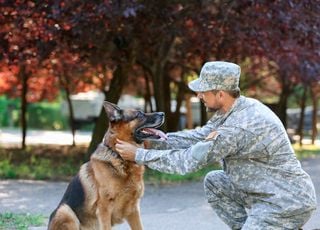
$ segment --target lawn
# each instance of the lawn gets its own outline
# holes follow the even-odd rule
[[[47,180],[62,180],[67,181],[76,174],[80,167],[86,160],[86,147],[56,146],[30,146],[25,150],[10,148],[0,148],[0,178],[7,179],[24,179]],[[145,175],[145,179],[146,183],[171,183],[194,180],[201,180],[208,171],[215,169],[220,168],[219,164],[215,164],[197,172],[188,174],[184,176],[166,174],[147,169]],[[297,157],[301,159],[317,155],[320,155],[320,147],[313,145],[305,145],[301,147],[298,145],[294,145]]]
[[[31,226],[35,227],[38,226],[43,226],[45,223],[45,217],[40,215],[23,214],[5,213],[0,213],[0,229],[13,230],[27,230]]]

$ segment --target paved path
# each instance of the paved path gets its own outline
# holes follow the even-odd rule
[[[72,136],[71,131],[55,131],[33,130],[28,130],[27,132],[26,141],[27,145],[51,144],[54,145],[72,145]],[[0,129],[0,145],[11,146],[20,146],[22,141],[22,137],[21,130],[17,129]],[[91,132],[81,131],[76,131],[75,139],[76,145],[83,145],[81,144],[87,145],[91,140]]]
[[[229,228],[221,222],[205,201],[201,181],[194,183],[186,183],[174,185],[158,186],[146,185],[145,194],[141,203],[142,219],[146,230],[166,230],[171,229],[178,230],[182,229],[187,230],[192,230],[196,229],[201,230],[211,229],[226,230]],[[28,181],[22,180],[2,180],[0,183],[0,212],[8,212],[42,214],[48,216],[58,203],[62,196],[68,183],[62,182]],[[318,208],[312,217],[304,227],[304,230],[320,229],[320,157],[312,159],[307,159],[302,161],[303,168],[311,175],[316,188],[318,198]],[[126,224],[115,226],[114,230],[120,230],[129,229]],[[46,229],[44,227],[38,229]]]

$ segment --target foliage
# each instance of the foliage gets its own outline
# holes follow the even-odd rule
[[[17,97],[27,93],[26,97],[28,101],[38,101],[44,98],[53,99],[57,93],[56,80],[50,72],[42,66],[43,62],[48,56],[52,50],[55,42],[51,39],[50,31],[46,29],[47,27],[47,20],[42,16],[47,12],[46,4],[36,4],[30,1],[26,3],[18,1],[1,1],[1,27],[0,31],[1,51],[0,67],[1,71],[1,85],[0,89],[1,93],[5,93],[13,97]],[[27,90],[25,87],[25,83],[28,84]]]
[[[243,0],[235,1],[145,1],[115,1],[49,0],[44,3],[40,1],[1,1],[0,30],[0,92],[15,97],[22,96],[22,111],[26,106],[26,101],[31,102],[54,99],[61,87],[69,94],[94,88],[103,91],[108,101],[117,102],[123,89],[133,88],[150,101],[150,96],[154,95],[156,102],[156,110],[165,112],[168,118],[165,127],[169,130],[176,130],[182,102],[186,93],[190,93],[186,84],[188,78],[198,73],[203,62],[210,60],[226,60],[236,62],[244,66],[248,81],[245,86],[253,92],[261,87],[270,84],[269,78],[278,80],[267,88],[271,93],[280,94],[279,103],[283,121],[288,97],[292,92],[293,86],[301,82],[311,84],[319,79],[319,50],[320,41],[319,28],[320,6],[317,1],[310,0],[296,1]],[[94,131],[93,142],[98,142],[102,139],[105,122],[103,112]],[[171,111],[171,96],[177,101],[175,110]],[[23,129],[27,126],[22,121]]]
[[[67,117],[64,116],[61,111],[61,102],[48,103],[50,102],[40,102],[38,103],[33,103],[29,105],[28,110],[28,127],[32,129],[47,130],[65,130],[69,127],[67,121]],[[20,102],[16,99],[8,99],[4,97],[0,97],[0,127],[19,127],[19,118],[20,110],[19,112]]]
[[[3,97],[0,97],[0,126],[8,126],[9,122],[8,121],[9,115],[8,117],[8,112],[7,107],[8,109],[8,104],[6,100],[3,100]]]
[[[45,219],[45,217],[41,215],[21,214],[17,214],[11,213],[5,212],[7,213],[0,213],[0,229],[7,229],[26,230],[30,228],[28,227],[33,227],[40,226],[44,225]]]
[[[9,87],[18,83],[14,78],[19,72],[21,63],[24,59],[30,73],[37,77],[29,83],[35,82],[34,98],[54,97],[55,93],[38,93],[42,90],[53,91],[58,81],[74,90],[78,86],[90,83],[103,90],[111,81],[106,69],[112,70],[125,60],[130,62],[127,67],[133,72],[137,72],[137,65],[147,71],[154,83],[163,84],[167,73],[178,66],[183,68],[183,72],[198,71],[204,61],[212,59],[223,59],[236,61],[242,63],[247,58],[256,59],[261,57],[273,62],[280,70],[287,70],[286,78],[294,83],[301,79],[313,79],[318,77],[319,55],[316,48],[319,47],[319,35],[316,30],[319,17],[319,4],[311,0],[298,1],[251,1],[247,0],[235,1],[215,1],[211,2],[187,1],[105,1],[84,2],[80,0],[72,1],[60,0],[56,1],[47,1],[45,5],[39,2],[3,1],[0,6],[4,13],[1,17],[2,21],[1,36],[3,68],[2,73],[7,85],[6,89],[13,93],[17,91]],[[163,73],[159,78],[154,74],[158,68]],[[155,85],[154,92],[156,96],[159,85]],[[139,77],[140,73],[132,76]],[[256,64],[253,69],[259,68]]]
[[[65,130],[68,128],[67,117],[63,116],[61,110],[61,104],[57,102],[55,103],[51,103],[44,102],[40,103],[35,103],[31,104],[28,108],[28,127],[31,128],[42,130]]]
[[[294,86],[300,83],[307,85],[311,85],[319,81],[320,57],[318,50],[320,46],[320,34],[314,29],[319,27],[319,18],[320,6],[315,1],[309,0],[303,1],[237,1],[234,9],[237,14],[229,20],[235,22],[233,29],[242,31],[242,35],[246,38],[246,42],[241,44],[243,50],[242,54],[249,56],[256,56],[265,58],[269,61],[268,66],[276,71],[276,77],[280,86],[278,105],[275,111],[286,127],[286,112],[289,95],[292,93]],[[246,51],[254,55],[247,54]]]

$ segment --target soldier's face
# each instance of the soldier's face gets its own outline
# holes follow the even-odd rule
[[[197,96],[204,104],[209,110],[214,112],[219,110],[222,109],[223,105],[221,99],[220,91],[212,92],[214,91],[207,91],[205,92],[197,92]]]

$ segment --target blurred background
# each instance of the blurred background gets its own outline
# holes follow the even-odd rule
[[[166,131],[174,131],[204,125],[210,116],[186,84],[197,77],[202,66],[206,61],[223,60],[237,63],[242,67],[241,86],[242,94],[259,99],[268,106],[278,115],[285,126],[292,141],[303,144],[303,139],[308,138],[313,145],[319,136],[320,54],[320,2],[312,0],[300,0],[272,1],[268,0],[160,1],[132,0],[118,1],[100,0],[82,1],[78,0],[14,1],[1,0],[0,8],[0,130],[18,130],[21,134],[21,148],[25,149],[27,145],[26,136],[30,130],[54,130],[70,132],[74,137],[79,130],[89,132],[91,137],[87,152],[91,152],[101,140],[108,124],[101,104],[105,100],[115,103],[124,108],[138,108],[145,111],[163,111],[166,115],[166,122],[162,128]]]

